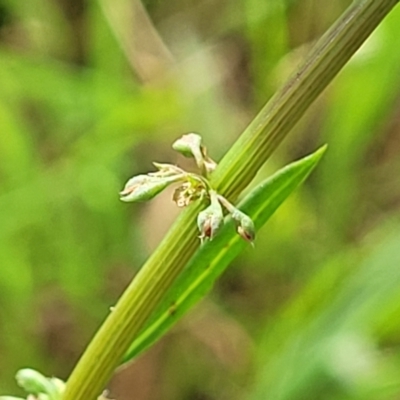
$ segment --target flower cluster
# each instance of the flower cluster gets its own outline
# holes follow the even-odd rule
[[[198,214],[197,223],[200,233],[200,238],[202,242],[206,239],[212,240],[224,223],[224,216],[227,212],[235,222],[238,234],[244,239],[252,243],[255,237],[255,231],[254,224],[251,218],[235,207],[225,198],[213,189],[208,179],[209,175],[214,171],[217,165],[208,155],[206,147],[202,143],[202,139],[198,134],[188,133],[177,140],[172,144],[173,149],[188,157],[194,158],[201,174],[190,173],[172,164],[158,163],[153,163],[157,171],[146,174],[137,175],[129,180],[120,194],[120,200],[127,202],[135,202],[146,201],[154,197],[171,184],[178,182],[179,186],[174,190],[173,199],[178,207],[184,207],[196,200],[208,199],[210,205]]]
[[[197,221],[198,227],[200,231],[200,239],[202,240],[207,239],[212,240],[224,224],[224,211],[228,212],[236,224],[237,232],[242,238],[251,243],[254,241],[255,235],[255,229],[254,224],[250,217],[235,207],[225,198],[213,190],[209,191],[210,204],[206,209],[199,213]]]

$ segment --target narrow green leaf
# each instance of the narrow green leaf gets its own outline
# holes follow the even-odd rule
[[[124,358],[123,363],[131,360],[157,340],[168,330],[211,289],[214,283],[236,256],[248,245],[235,231],[233,220],[229,220],[221,229],[216,237],[210,242],[205,243],[195,254],[186,268],[176,281],[142,333],[133,343]],[[252,218],[257,229],[264,225],[274,212],[285,200],[307,177],[319,161],[326,149],[325,145],[314,153],[285,167],[260,184],[239,204],[239,208]]]

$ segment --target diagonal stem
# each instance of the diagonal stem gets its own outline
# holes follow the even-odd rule
[[[399,0],[358,0],[353,3],[315,46],[306,59],[304,63],[261,111],[225,156],[212,177],[212,184],[221,194],[233,199],[247,186],[258,170],[309,107],[392,8],[397,4]],[[198,246],[198,241],[195,231],[195,217],[199,210],[199,206],[192,206],[182,213],[158,248],[149,259],[127,289],[90,344],[69,379],[63,400],[96,400],[106,385],[131,342],[140,332],[144,324],[176,277],[184,267]]]
[[[354,2],[316,44],[304,62],[281,89],[271,98],[228,152],[215,172],[213,182],[226,196],[235,198],[250,182],[261,166],[302,116],[312,103],[332,80],[392,8],[397,4],[399,0],[359,0]]]

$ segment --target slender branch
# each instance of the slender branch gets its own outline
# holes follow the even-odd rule
[[[212,182],[221,194],[233,199],[246,187],[261,166],[313,102],[382,20],[398,2],[398,0],[356,0],[315,46],[303,64],[287,83],[276,94],[261,111],[226,155],[212,177]],[[182,213],[158,248],[149,259],[127,289],[90,344],[69,379],[63,400],[95,400],[107,384],[111,376],[134,337],[138,334],[166,291],[183,268],[196,249],[198,241],[195,232],[195,217],[198,212],[198,206],[192,206]]]

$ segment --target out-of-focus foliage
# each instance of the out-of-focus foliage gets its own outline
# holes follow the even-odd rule
[[[331,2],[242,0],[145,2],[60,0],[0,1],[0,392],[17,393],[13,377],[17,369],[28,366],[65,379],[88,341],[135,272],[163,235],[177,212],[168,195],[145,205],[126,205],[118,201],[118,192],[128,177],[150,169],[151,161],[187,162],[169,152],[169,143],[186,131],[200,131],[213,157],[218,160],[264,102],[295,67],[312,42],[318,38],[350,2],[337,0]],[[132,366],[117,375],[110,389],[117,400],[243,399],[306,400],[394,399],[400,396],[400,214],[400,58],[398,32],[400,13],[396,8],[314,106],[257,179],[262,180],[276,168],[311,151],[321,143],[329,142],[328,154],[306,186],[290,199],[258,234],[255,250],[249,248],[221,279],[212,295],[152,350]]]

